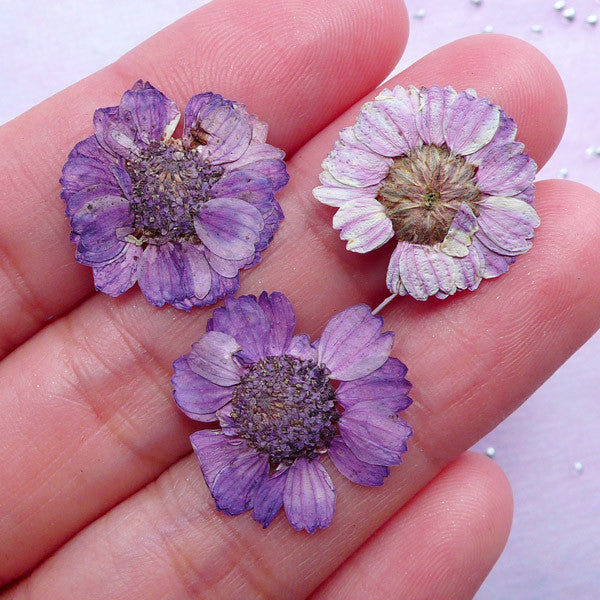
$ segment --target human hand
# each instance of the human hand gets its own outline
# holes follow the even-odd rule
[[[57,548],[63,547],[32,575],[5,592],[4,598],[118,598],[255,597],[300,598],[312,594],[317,598],[361,597],[470,598],[502,548],[510,520],[510,492],[492,462],[472,455],[461,458],[428,485],[436,473],[517,406],[597,327],[598,302],[592,295],[600,276],[592,267],[593,243],[599,228],[592,192],[569,182],[540,183],[535,204],[543,219],[532,250],[518,260],[505,277],[440,303],[399,299],[385,310],[386,327],[396,330],[396,355],[407,363],[416,403],[406,414],[415,431],[406,459],[379,490],[365,489],[337,478],[338,502],[332,527],[313,536],[293,532],[281,516],[264,532],[247,515],[233,519],[216,513],[194,457],[189,457],[187,434],[198,427],[179,415],[171,398],[170,365],[203,331],[210,309],[186,313],[149,306],[136,290],[117,300],[93,293],[90,272],[74,262],[58,186],[59,171],[74,143],[91,133],[91,113],[99,106],[114,105],[137,78],[148,79],[181,105],[193,94],[210,89],[242,102],[270,124],[270,141],[288,151],[291,182],[279,196],[287,217],[260,267],[242,275],[242,293],[281,289],[294,301],[300,331],[317,333],[332,314],[357,301],[376,305],[387,294],[384,281],[389,248],[368,257],[351,256],[330,226],[332,211],[311,199],[320,166],[342,126],[353,123],[357,107],[330,123],[377,84],[397,61],[407,32],[405,13],[396,2],[214,2],[166,30],[109,68],[57,96],[1,129],[4,168],[0,324],[3,335],[1,445],[2,482],[0,575],[4,584],[27,572]],[[563,132],[565,99],[556,72],[538,52],[520,41],[498,36],[477,36],[440,49],[400,75],[395,84],[471,86],[503,107],[519,123],[519,138],[541,166],[550,155]],[[577,266],[590,265],[583,279]]]

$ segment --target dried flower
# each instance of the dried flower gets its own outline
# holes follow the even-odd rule
[[[392,91],[386,90],[362,107],[355,124],[342,130],[333,150],[322,164],[321,186],[315,188],[314,195],[320,202],[339,208],[333,219],[334,228],[340,229],[348,250],[364,253],[379,247],[395,237],[397,242],[388,267],[387,284],[390,292],[423,300],[433,295],[444,298],[460,290],[477,288],[482,279],[495,277],[505,272],[516,256],[529,250],[539,219],[532,205],[536,164],[523,150],[523,144],[515,142],[516,124],[500,108],[471,90],[458,93],[451,87],[405,88],[398,86]]]
[[[356,305],[341,312],[329,321],[320,339],[311,344],[307,335],[293,335],[295,316],[290,302],[282,293],[263,293],[258,300],[253,295],[227,299],[224,307],[215,310],[204,334],[188,354],[175,360],[173,382],[175,399],[181,410],[191,418],[204,422],[219,421],[220,429],[205,429],[191,435],[191,441],[217,508],[230,515],[236,515],[253,508],[253,518],[267,527],[283,505],[290,523],[296,529],[311,532],[329,526],[334,516],[335,488],[320,459],[326,452],[340,472],[353,482],[368,486],[381,485],[389,472],[388,465],[399,465],[412,429],[397,415],[412,403],[407,395],[411,387],[405,378],[406,368],[399,360],[389,357],[393,341],[393,332],[382,333],[383,318],[373,315],[367,305]],[[332,380],[342,381],[338,386],[332,386]]]
[[[76,259],[92,267],[96,288],[112,296],[119,296],[137,282],[147,299],[158,307],[166,302],[184,310],[213,303],[228,293],[234,293],[239,287],[238,270],[255,266],[260,260],[260,252],[268,246],[284,215],[273,194],[284,186],[288,179],[282,151],[265,143],[268,127],[242,105],[209,92],[194,96],[185,109],[182,140],[171,137],[181,117],[177,105],[148,83],[138,82],[122,96],[120,106],[97,109],[94,115],[94,135],[75,145],[63,169],[61,193],[72,228],[71,240],[77,244]]]

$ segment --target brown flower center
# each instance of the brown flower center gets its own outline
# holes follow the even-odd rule
[[[426,145],[412,151],[407,155],[395,158],[389,173],[383,182],[377,200],[384,206],[398,240],[423,245],[432,245],[442,242],[447,234],[456,213],[463,202],[467,203],[476,215],[480,214],[477,204],[480,195],[475,178],[477,167],[468,164],[462,156],[452,154],[446,146]]]

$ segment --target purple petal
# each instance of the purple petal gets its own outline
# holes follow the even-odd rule
[[[529,204],[516,198],[502,197],[487,197],[479,203],[481,213],[478,219],[480,230],[476,236],[490,249],[501,254],[513,255],[523,253],[531,247],[531,239],[534,235],[534,228],[540,225],[539,218],[534,208]]]
[[[156,306],[161,306],[167,303],[173,304],[179,300],[187,297],[186,283],[183,277],[184,267],[183,257],[180,245],[169,242],[159,246],[150,244],[146,248],[141,259],[141,264],[139,268],[138,283],[145,297]]]
[[[245,107],[240,104],[226,100],[220,95],[207,92],[191,98],[185,110],[183,138],[188,147],[201,147],[203,157],[212,164],[230,163],[240,158],[248,148],[252,137],[252,121]]]
[[[383,484],[384,480],[389,474],[389,468],[386,466],[369,464],[358,459],[348,447],[340,436],[336,436],[332,441],[328,452],[329,456],[336,467],[342,474],[351,481],[358,484],[368,486],[379,486]]]
[[[268,475],[269,469],[269,462],[267,456],[252,451],[240,456],[216,475],[211,491],[218,509],[229,515],[235,515],[240,514],[252,507],[254,496]]]
[[[320,180],[323,185],[313,189],[313,194],[316,199],[322,203],[330,206],[339,207],[348,201],[356,199],[375,198],[379,190],[379,182],[375,185],[364,187],[349,186],[340,182],[331,175],[328,171],[324,171],[319,175]]]
[[[199,375],[220,386],[231,386],[240,382],[245,370],[234,361],[233,355],[240,350],[240,345],[233,337],[218,331],[211,331],[204,334],[197,342],[192,345],[192,350],[188,357],[188,366]]]
[[[401,456],[407,449],[407,441],[412,434],[410,426],[392,411],[378,406],[370,400],[356,404],[347,409],[342,415],[339,421],[339,427],[342,438],[357,458],[370,464],[379,465],[393,465],[401,463]]]
[[[309,336],[305,334],[294,335],[285,354],[301,359],[299,360],[312,360],[317,363],[317,349],[311,345]]]
[[[346,409],[358,403],[365,401],[370,401],[378,405],[384,405],[395,413],[407,408],[412,402],[408,395],[412,386],[405,378],[407,367],[399,360],[395,358],[389,358],[380,368],[366,376],[355,380],[341,383],[336,392],[336,398],[340,405]]]
[[[174,389],[174,398],[180,409],[190,418],[205,422],[216,421],[215,412],[231,400],[234,388],[220,386],[200,376],[191,369],[188,363],[188,355],[183,355],[173,363],[174,373],[171,381]]]
[[[182,279],[185,284],[186,289],[185,298],[195,298],[201,300],[208,294],[211,288],[212,278],[210,268],[204,252],[198,247],[184,240],[181,244],[181,252],[183,260]]]
[[[488,153],[495,150],[498,146],[504,146],[515,141],[517,130],[517,126],[514,120],[506,115],[504,111],[500,109],[500,119],[498,128],[490,143],[479,150],[467,156],[467,162],[478,166],[484,161]]]
[[[352,128],[345,128],[340,133],[340,140],[335,142],[334,148],[322,164],[323,169],[329,171],[333,177],[343,184],[358,187],[365,187],[380,183],[387,176],[393,159],[383,157],[373,152],[357,140]]]
[[[420,109],[420,99],[419,90],[413,86],[406,88],[397,85],[392,91],[385,89],[376,97],[376,101],[381,101],[385,103],[386,111],[390,116],[395,125],[402,133],[407,149],[402,154],[406,153],[411,149],[421,146],[422,142],[421,138],[417,129],[416,116]]]
[[[226,259],[238,260],[252,256],[255,250],[255,245],[260,236],[260,232],[264,226],[264,221],[258,209],[246,202],[235,199],[220,198],[207,201],[195,218],[195,229],[200,239],[208,248],[212,252]]]
[[[288,348],[292,339],[295,323],[295,315],[291,304],[285,295],[279,292],[274,292],[269,295],[265,292],[262,292],[259,298],[258,303],[270,323],[270,330],[267,337],[264,341],[264,348],[266,356],[276,356],[284,354]]]
[[[317,459],[310,461],[305,458],[298,458],[289,469],[284,491],[284,505],[286,514],[290,523],[294,529],[299,530],[305,529],[308,533],[314,533],[317,528],[325,528],[331,524],[334,512],[336,495],[332,480],[327,472]]]
[[[269,179],[273,192],[276,192],[285,186],[289,180],[289,176],[286,169],[286,165],[284,161],[285,153],[281,150],[268,144],[257,141],[253,139],[246,151],[241,157],[234,162],[224,165],[226,172],[235,172],[239,169],[246,170],[251,169],[255,172]]]
[[[367,305],[362,304],[350,307],[341,312],[330,320],[325,328],[317,346],[319,364],[325,364],[330,371],[330,378],[345,381],[356,379],[367,375],[382,366],[388,358],[393,344],[393,332],[381,333],[383,318],[372,315],[371,310]]]
[[[480,165],[476,175],[477,185],[484,193],[496,196],[514,196],[529,187],[533,182],[537,169],[536,163],[526,154],[521,153],[524,147],[521,143],[512,143],[497,148],[486,155],[485,159]]]
[[[212,318],[207,322],[207,331],[221,332],[230,336],[239,344],[240,349],[237,356],[246,363],[255,363],[266,356],[266,348],[269,341],[271,323],[254,296],[242,296],[238,298],[227,297],[224,307],[220,307],[214,310]]]
[[[127,244],[125,251],[119,258],[103,266],[95,266],[93,269],[94,283],[96,289],[114,297],[118,296],[132,287],[137,282],[139,263],[143,252],[142,248],[133,244]]]
[[[253,518],[261,523],[265,529],[272,521],[282,506],[285,486],[287,479],[288,469],[284,469],[267,478],[262,484],[255,494],[253,505]]]
[[[380,247],[392,238],[394,234],[391,220],[387,216],[383,205],[374,199],[356,199],[344,203],[338,210],[333,219],[333,227],[341,230],[340,239],[348,241],[346,246],[347,250],[361,253],[365,253]]]
[[[449,256],[458,257],[467,257],[474,233],[479,229],[477,218],[468,204],[464,201],[459,208],[443,241],[440,246],[440,250]]]
[[[494,278],[506,272],[511,264],[515,261],[515,257],[496,253],[485,246],[476,236],[471,247],[472,251],[476,251],[481,258],[482,263],[481,272],[481,276],[484,278]]]
[[[211,492],[216,476],[239,457],[247,453],[247,446],[239,440],[232,440],[223,434],[223,432],[218,430],[202,430],[192,434],[190,438],[194,451],[199,461],[206,482]]]
[[[232,260],[220,257],[209,250],[205,248],[205,255],[211,268],[218,274],[224,277],[229,278],[237,276],[239,270],[247,266],[255,258],[253,256],[239,260]]]
[[[458,95],[456,91],[450,86],[443,88],[435,85],[430,88],[421,88],[420,93],[422,108],[416,115],[416,125],[421,137],[426,144],[434,144],[441,147],[445,142],[444,133],[444,121],[449,107],[456,99]]]
[[[467,155],[477,151],[490,142],[494,136],[498,128],[500,120],[500,109],[484,98],[474,98],[462,91],[456,99],[448,108],[446,112],[444,136],[448,146],[454,153]]]
[[[454,263],[456,267],[456,281],[458,290],[462,290],[466,289],[473,290],[477,289],[482,279],[485,269],[485,259],[479,248],[482,244],[476,244],[476,239],[474,239],[469,247],[467,256],[460,258],[454,258]]]

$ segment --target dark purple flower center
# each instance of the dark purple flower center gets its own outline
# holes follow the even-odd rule
[[[134,220],[129,238],[134,243],[149,243],[160,244],[170,241],[188,240],[193,243],[199,242],[194,227],[194,217],[209,197],[210,189],[222,175],[223,169],[217,166],[212,166],[204,162],[197,150],[185,148],[179,139],[171,139],[166,142],[156,143],[152,150],[142,155],[137,160],[128,162],[126,167],[132,181]]]
[[[334,404],[335,391],[329,382],[327,369],[311,360],[302,360],[288,355],[267,357],[255,363],[237,386],[233,395],[231,417],[236,425],[237,435],[247,440],[248,444],[258,452],[266,453],[273,464],[289,464],[299,457],[313,458],[321,450],[328,447],[337,432],[336,425],[339,415]]]
[[[464,157],[452,153],[446,146],[425,145],[420,148],[413,150],[407,155],[395,158],[389,173],[382,185],[377,200],[384,206],[398,240],[417,244],[432,245],[443,241],[461,204],[466,201],[476,216],[480,213],[477,203],[480,195],[475,178],[477,168],[465,161]]]

